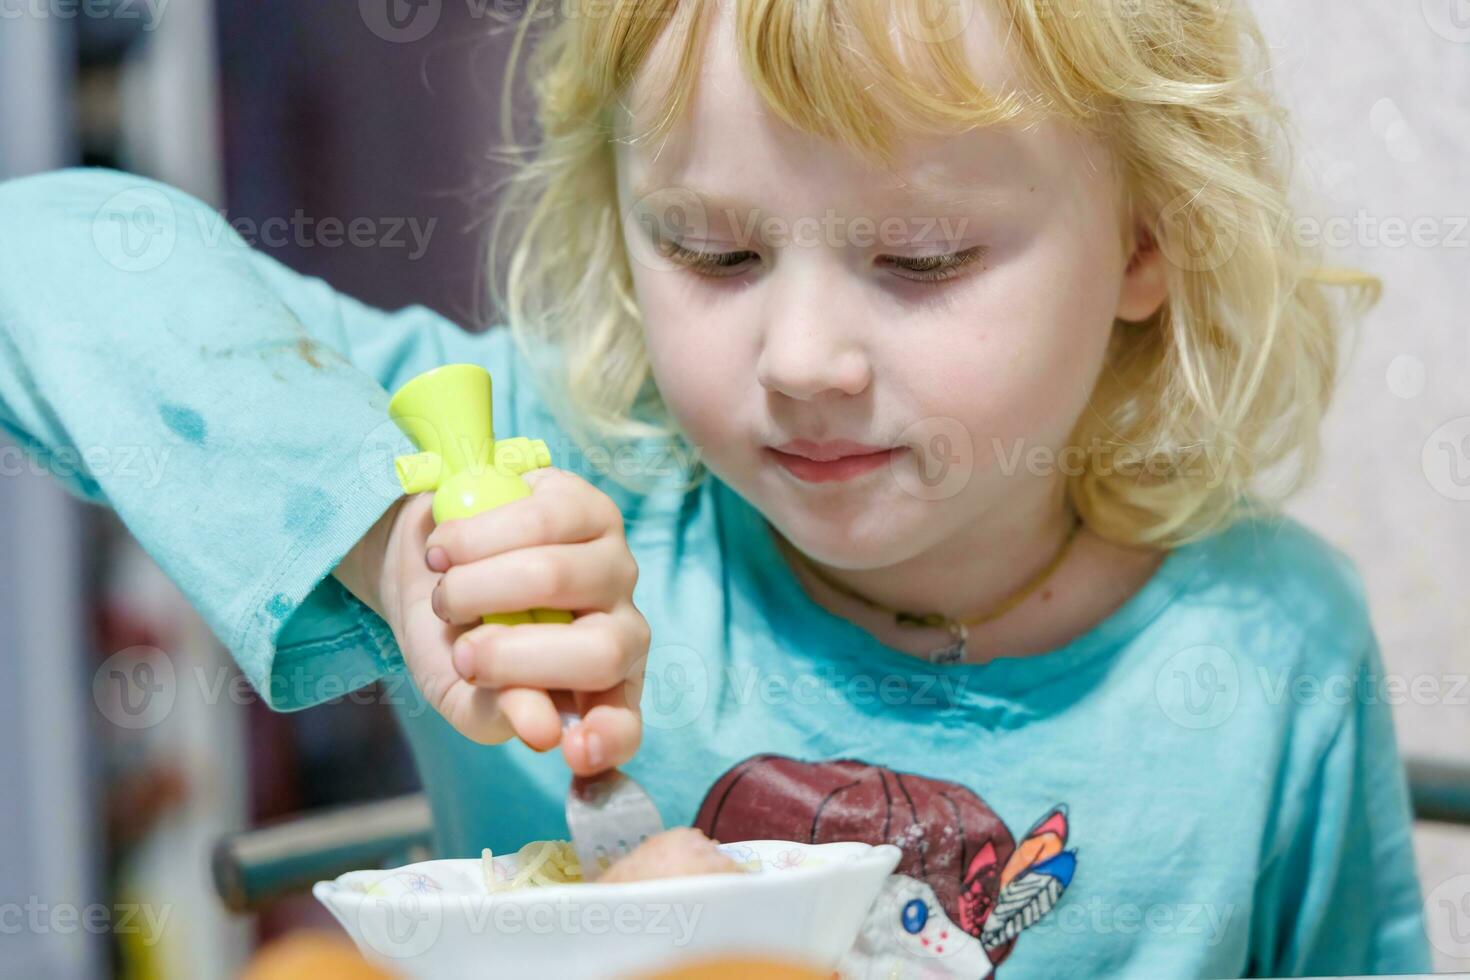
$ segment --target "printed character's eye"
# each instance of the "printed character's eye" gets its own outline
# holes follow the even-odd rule
[[[910,257],[896,256],[880,256],[878,260],[880,264],[890,265],[905,274],[899,274],[899,278],[922,282],[939,282],[954,278],[970,265],[983,258],[988,250],[988,246],[978,245],[955,252],[941,255]]]
[[[901,921],[904,929],[911,934],[917,934],[921,932],[926,924],[929,912],[925,901],[916,898],[908,901],[904,906],[901,912]]]
[[[759,257],[754,251],[742,250],[721,253],[691,249],[669,239],[660,238],[655,244],[658,251],[675,262],[703,275],[717,278],[737,275],[746,270],[742,267],[748,260]]]

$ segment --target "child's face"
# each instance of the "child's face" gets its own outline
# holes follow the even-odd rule
[[[1154,311],[1164,295],[1155,255],[1129,265],[1110,158],[1094,140],[1053,123],[1028,132],[994,130],[905,142],[894,174],[872,169],[856,154],[791,128],[765,108],[739,68],[727,16],[714,27],[689,115],[663,144],[616,147],[622,227],[654,374],[665,404],[711,470],[754,504],[786,537],[817,559],[849,567],[881,567],[965,542],[1060,499],[1054,491],[1075,459],[1059,456],[1100,371],[1114,318],[1141,319]],[[847,440],[900,450],[881,466],[849,479],[815,483],[794,474],[772,449],[794,440]],[[982,84],[1001,85],[1011,77],[990,25],[977,9],[966,39]],[[972,256],[937,282],[921,260],[951,253]],[[659,238],[691,251],[720,255],[720,265],[701,267],[687,255],[659,247]],[[920,184],[941,189],[942,205],[907,194]],[[646,112],[637,85],[629,107]],[[663,41],[649,63],[662,69]]]

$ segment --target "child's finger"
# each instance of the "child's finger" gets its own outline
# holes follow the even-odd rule
[[[483,744],[500,744],[515,736],[508,719],[500,708],[498,692],[475,687],[457,678],[415,675],[415,679],[429,704],[458,732],[473,741]]]
[[[426,575],[424,581],[408,582],[409,594],[404,597],[400,643],[407,668],[426,701],[460,733],[481,744],[498,744],[520,735],[540,751],[554,746],[560,734],[556,714],[543,692],[501,692],[468,684],[454,669],[450,649],[457,632],[431,611]],[[537,696],[546,704],[537,704]],[[548,735],[548,714],[551,730]]]
[[[434,599],[435,610],[447,623],[474,624],[484,615],[540,608],[575,610],[608,610],[631,595],[637,576],[637,566],[622,538],[607,538],[587,543],[539,546],[452,566],[441,578]]]
[[[500,710],[517,736],[530,747],[539,752],[555,747],[561,739],[561,723],[559,715],[547,692],[528,687],[507,687],[498,691]]]
[[[525,688],[512,688],[498,691],[474,686],[456,677],[452,680],[434,676],[419,683],[430,703],[456,731],[481,744],[501,744],[516,736],[537,751],[547,751],[560,741],[560,720],[546,692]]]
[[[503,691],[481,688],[466,682],[453,667],[451,645],[460,631],[437,616],[432,608],[432,589],[437,578],[423,569],[415,570],[412,561],[422,554],[423,540],[433,523],[429,507],[431,494],[420,494],[405,506],[415,542],[403,543],[412,551],[400,581],[400,593],[396,598],[397,637],[409,672],[428,703],[463,735],[483,744],[499,744],[517,736],[539,752],[553,747],[560,741],[560,720],[546,692],[517,688]]]
[[[453,663],[459,675],[471,683],[492,688],[515,686],[582,691],[604,691],[626,680],[646,648],[625,619],[600,612],[581,616],[571,624],[531,623],[514,625],[484,624],[462,634],[453,644]]]
[[[591,775],[626,763],[635,753],[641,741],[642,721],[636,704],[629,705],[625,685],[621,684],[611,690],[577,696],[582,710],[582,721],[565,735],[562,741],[563,755],[572,771],[580,775]]]
[[[534,494],[468,517],[446,521],[434,528],[425,544],[426,562],[430,560],[430,552],[438,548],[449,565],[456,565],[508,551],[543,544],[566,544],[592,540],[622,525],[622,516],[615,503],[603,493],[573,474],[566,474],[561,478],[543,478]]]

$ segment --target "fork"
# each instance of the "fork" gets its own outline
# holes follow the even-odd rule
[[[406,494],[434,491],[433,514],[436,523],[446,519],[467,517],[529,495],[530,489],[522,479],[525,472],[552,465],[551,455],[544,440],[495,439],[492,408],[492,378],[479,364],[447,364],[419,374],[399,388],[388,404],[389,415],[421,452],[395,458],[395,470]],[[660,815],[647,793],[634,781],[615,769],[587,777],[574,776],[566,800],[567,821],[585,880],[592,881],[612,862],[664,827]],[[486,623],[573,622],[572,614],[565,610],[537,609],[518,613],[491,613],[482,617]],[[560,710],[563,731],[582,720],[576,711]]]
[[[584,881],[595,881],[612,862],[625,855],[645,839],[663,831],[664,825],[657,808],[645,790],[633,779],[616,768],[589,776],[573,775],[566,798],[566,820],[574,849],[578,856]],[[580,713],[563,709],[560,713],[564,733],[581,720]]]

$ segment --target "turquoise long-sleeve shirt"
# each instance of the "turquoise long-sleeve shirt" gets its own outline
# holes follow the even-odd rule
[[[400,493],[390,461],[415,449],[386,418],[387,394],[419,372],[447,362],[478,362],[493,375],[496,435],[546,439],[556,464],[583,474],[620,503],[641,574],[633,598],[652,626],[642,750],[626,768],[651,792],[669,825],[693,823],[720,839],[865,840],[898,843],[905,855],[843,968],[852,976],[1204,976],[1411,973],[1429,969],[1406,786],[1384,690],[1385,673],[1358,575],[1345,557],[1292,519],[1248,521],[1171,553],[1144,587],[1093,629],[1049,653],[976,665],[929,665],[889,647],[809,599],[777,550],[761,514],[714,476],[683,494],[678,459],[668,457],[669,486],[638,496],[620,488],[557,426],[507,329],[468,334],[423,307],[383,313],[291,271],[238,239],[219,215],[182,192],[142,178],[101,170],[67,170],[0,185],[0,429],[75,495],[113,509],[219,636],[255,689],[277,710],[299,710],[381,679],[407,735],[431,803],[441,854],[466,857],[567,833],[561,808],[568,775],[557,754],[469,742],[428,708],[408,677],[390,630],[328,573]]]

